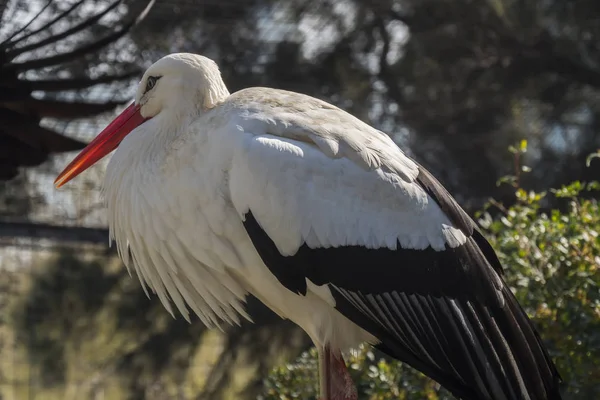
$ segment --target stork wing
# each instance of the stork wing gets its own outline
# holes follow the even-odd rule
[[[234,124],[242,145],[236,149],[229,182],[233,204],[244,220],[246,231],[267,267],[289,290],[306,295],[308,279],[316,285],[327,285],[336,302],[336,310],[381,340],[380,348],[434,378],[458,396],[467,399],[558,399],[559,376],[532,324],[501,277],[501,266],[493,250],[467,215],[434,177],[404,154],[387,136],[339,109],[312,98],[288,92],[259,89],[249,89],[232,95],[231,104],[243,104],[243,117]]]

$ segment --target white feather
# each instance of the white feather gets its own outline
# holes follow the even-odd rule
[[[239,324],[238,313],[249,319],[242,306],[247,293],[252,293],[281,316],[291,319],[304,328],[315,342],[345,348],[376,339],[334,310],[335,301],[328,287],[307,282],[308,291],[305,297],[287,290],[262,262],[243,227],[243,217],[250,210],[283,255],[293,255],[304,242],[313,247],[360,245],[373,248],[401,246],[414,249],[456,247],[467,240],[417,182],[418,168],[387,136],[339,109],[321,101],[289,92],[260,88],[247,89],[229,96],[214,65],[200,59],[191,61],[181,57],[177,63],[159,61],[145,73],[162,75],[156,90],[163,88],[165,93],[145,94],[140,90],[136,99],[142,105],[142,114],[153,117],[130,133],[119,147],[108,166],[105,179],[105,192],[109,215],[110,231],[125,262],[134,268],[143,285],[148,285],[172,314],[171,300],[187,319],[188,305],[206,325],[219,325],[220,320]],[[358,307],[368,309],[362,300],[349,295],[348,299]],[[169,78],[176,73],[179,80]]]

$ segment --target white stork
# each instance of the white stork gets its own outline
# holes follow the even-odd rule
[[[429,171],[404,154],[388,136],[331,104],[302,94],[269,88],[250,88],[229,94],[215,62],[205,57],[184,53],[165,56],[145,71],[132,104],[80,153],[55,181],[58,188],[119,146],[106,169],[104,191],[108,208],[110,233],[126,266],[136,272],[142,285],[154,291],[172,315],[172,302],[188,321],[190,307],[207,326],[239,322],[246,294],[254,295],[283,318],[288,318],[305,330],[317,347],[320,360],[320,396],[325,400],[353,400],[358,398],[340,352],[366,341],[435,379],[456,396],[467,400],[560,399],[559,386],[561,379],[536,330],[502,278],[502,268],[493,250],[471,219]]]

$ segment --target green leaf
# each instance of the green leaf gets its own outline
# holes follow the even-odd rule
[[[520,143],[520,151],[521,153],[525,153],[527,150],[527,140],[523,139]]]
[[[507,175],[508,176],[504,176],[498,179],[496,183],[497,186],[500,186],[505,183],[509,184],[514,186],[516,184],[517,180],[515,176]]]

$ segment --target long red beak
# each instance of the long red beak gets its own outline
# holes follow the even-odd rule
[[[128,133],[148,119],[141,116],[140,111],[140,107],[132,103],[118,116],[90,143],[75,158],[59,175],[54,182],[56,188],[59,188],[94,164],[116,148]]]

